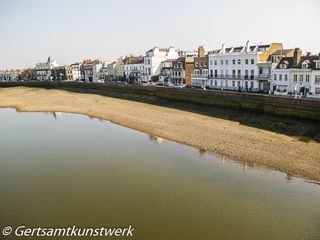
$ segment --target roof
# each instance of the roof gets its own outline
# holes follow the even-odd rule
[[[132,56],[128,57],[126,57],[123,62],[125,63],[123,64],[140,64],[144,63],[144,57],[140,56],[136,57]]]
[[[253,45],[249,46],[250,51],[254,51],[257,48],[258,51],[264,51],[270,48],[271,44],[263,44],[258,45]],[[246,46],[237,46],[235,47],[231,47],[225,48],[225,52],[226,54],[231,53],[231,49],[235,53],[241,52],[245,50]],[[220,53],[222,49],[215,49],[217,50],[210,51],[209,54],[218,54]]]
[[[286,65],[286,68],[289,69],[291,68],[302,69],[302,65],[303,63],[307,63],[308,65],[306,69],[316,69],[316,61],[320,61],[320,57],[316,55],[310,55],[308,56],[303,56],[301,57],[299,63],[298,62],[297,66],[293,66],[294,57],[283,57],[279,62],[276,67],[276,69],[281,69],[283,65]]]
[[[285,56],[290,53],[295,51],[293,50],[295,49],[285,49],[281,50],[278,50],[272,53],[271,55],[280,55]]]

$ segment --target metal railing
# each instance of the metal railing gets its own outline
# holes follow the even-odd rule
[[[257,80],[258,76],[248,76],[244,75],[246,76],[240,75],[242,76],[234,75],[209,75],[209,79],[224,79],[241,80]]]

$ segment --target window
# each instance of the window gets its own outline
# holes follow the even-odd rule
[[[214,63],[214,65],[217,65],[217,60],[215,60]]]
[[[288,75],[286,73],[284,76],[285,81],[289,80],[288,79]]]
[[[214,65],[213,64],[213,61],[211,59],[210,61],[210,66]]]
[[[232,71],[232,76],[235,77],[236,75],[236,70],[234,68]]]
[[[254,78],[254,74],[255,76],[254,70],[251,70],[251,78],[253,81]]]
[[[215,86],[217,86],[217,80],[215,80],[214,83]]]
[[[249,64],[249,60],[247,59],[245,59],[245,64],[248,65]]]
[[[235,81],[232,81],[232,86],[235,87]]]
[[[225,71],[221,70],[220,71],[221,76],[224,76],[224,72]]]
[[[217,69],[216,71],[215,69],[215,77],[217,77],[218,73]]]
[[[241,63],[241,59],[238,59],[238,65],[242,64]]]
[[[247,70],[245,70],[245,79],[248,79],[249,75],[248,77],[249,74],[249,71]]]
[[[223,60],[219,61],[221,62],[221,65],[223,65]]]
[[[255,64],[255,63],[254,59],[251,59],[251,63],[252,65]]]
[[[225,64],[228,65],[229,61],[227,60],[225,60]]]
[[[234,66],[236,64],[236,60],[234,59],[232,61]]]
[[[229,71],[227,70],[225,70],[225,76],[228,77],[229,73]]]
[[[242,77],[241,76],[241,70],[239,68],[238,73],[238,78]]]
[[[254,87],[254,82],[250,82],[250,88],[253,89]]]
[[[316,87],[315,90],[315,94],[320,94],[320,87]]]
[[[297,78],[298,78],[297,74],[294,74],[294,82],[297,82]]]
[[[213,70],[210,70],[210,76],[213,77]]]
[[[304,62],[302,65],[302,68],[308,68],[308,64]]]
[[[282,74],[280,74],[279,77],[279,81],[282,81]]]
[[[300,82],[303,82],[304,78],[304,77],[301,73],[300,75],[300,79],[299,77]]]
[[[199,66],[198,62],[195,62],[195,67],[198,68]]]
[[[320,61],[316,61],[316,68],[320,68]]]
[[[320,75],[316,75],[315,78],[315,83],[316,85],[320,85]]]
[[[277,74],[274,74],[274,81],[278,80],[277,79]]]
[[[306,75],[306,82],[309,83],[310,81],[310,75]]]

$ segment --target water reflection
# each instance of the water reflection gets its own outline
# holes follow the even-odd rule
[[[149,138],[150,141],[157,144],[160,144],[164,142],[164,139],[157,136],[151,135],[152,134],[148,134]]]

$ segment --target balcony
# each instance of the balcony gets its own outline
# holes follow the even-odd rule
[[[192,74],[191,77],[194,78],[204,79],[208,79],[208,75],[206,74]]]
[[[227,79],[234,80],[258,80],[258,76],[246,76],[240,75],[242,76],[234,75],[213,75],[208,77],[210,78],[208,79],[224,79],[229,80]]]
[[[271,74],[259,74],[258,76],[258,80],[271,80]]]

